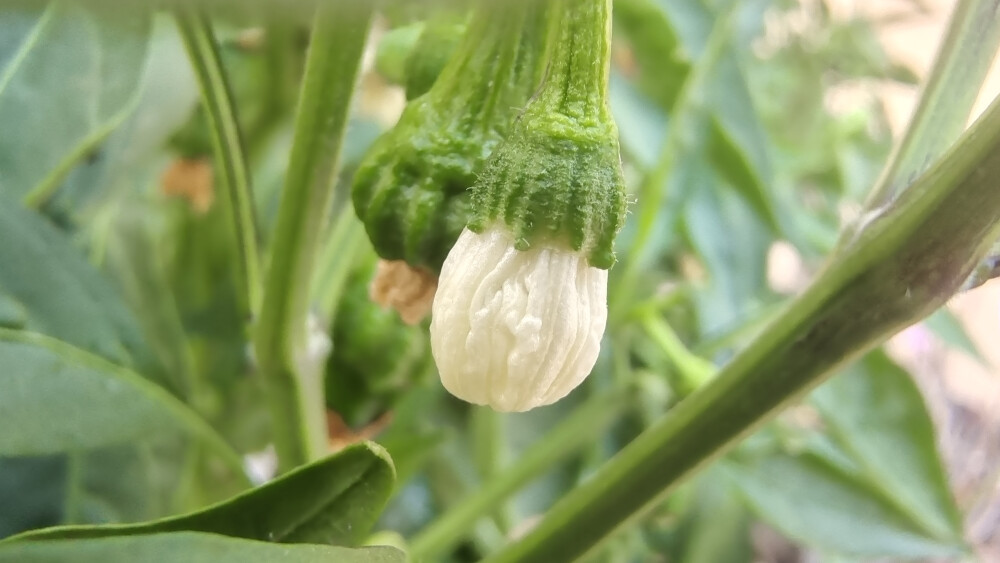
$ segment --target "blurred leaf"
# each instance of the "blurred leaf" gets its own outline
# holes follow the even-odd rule
[[[22,457],[0,458],[0,504],[3,508],[0,512],[0,539],[24,531],[36,528],[55,525],[63,521],[63,513],[67,471],[65,456],[41,456],[37,457]]]
[[[907,129],[870,198],[867,210],[875,210],[891,201],[923,172],[931,167],[959,137],[966,128],[969,116],[1000,43],[1000,27],[990,24],[995,21],[997,8],[994,0],[961,0],[956,5],[935,61]]]
[[[934,427],[919,390],[906,372],[881,352],[874,352],[814,392],[813,399],[835,438],[859,466],[864,477],[914,523],[923,534],[946,543],[960,544],[962,540],[962,523],[935,445]]]
[[[767,228],[741,197],[715,185],[709,172],[697,181],[702,182],[686,202],[683,218],[684,228],[691,245],[707,268],[708,280],[704,287],[695,293],[698,306],[701,335],[716,333],[723,328],[741,324],[754,307],[759,306],[759,299],[768,292],[765,267],[767,253],[771,243],[771,237]]]
[[[676,559],[677,563],[748,563],[754,560],[752,547],[750,543],[750,515],[734,489],[717,470],[709,470],[696,482],[691,508],[687,511],[678,527],[678,531],[681,541]]]
[[[145,62],[150,30],[149,11],[121,6],[102,12],[73,3],[52,2],[42,11],[17,5],[6,9],[0,21],[0,36],[13,38],[0,43],[0,127],[7,133],[0,138],[0,190],[14,198],[27,198],[36,204],[44,201],[58,185],[73,164],[83,158],[134,109],[135,95]]]
[[[920,527],[901,514],[876,491],[868,486],[856,475],[852,475],[812,454],[798,455],[777,454],[726,465],[727,473],[732,477],[752,509],[771,525],[793,539],[815,548],[841,554],[869,557],[883,556],[900,558],[947,557],[962,553],[961,543],[941,541],[924,536]]]
[[[311,545],[290,546],[238,539],[203,533],[183,532],[126,537],[8,543],[0,544],[0,563],[55,563],[69,561],[80,563],[99,563],[133,561],[148,563],[241,563],[256,562],[279,563],[402,563],[406,561],[405,553],[390,547],[370,547],[355,549],[339,547]]]
[[[198,101],[198,87],[172,20],[155,17],[150,40],[148,57],[136,96],[135,109],[122,124],[111,133],[92,157],[80,163],[71,171],[64,184],[46,206],[46,211],[56,207],[58,213],[80,215],[90,201],[100,202],[102,198],[113,199],[121,194],[132,195],[157,185],[168,151],[163,147],[168,138],[189,118]]]
[[[190,402],[195,376],[194,360],[174,294],[172,295],[160,253],[149,224],[153,210],[128,198],[113,208],[106,245],[105,268],[116,281],[123,298],[135,313],[152,350],[163,367],[164,377],[170,379],[172,388],[177,389],[179,397]]]
[[[665,114],[645,95],[634,85],[614,70],[611,75],[609,90],[610,102],[618,129],[623,153],[643,169],[647,170],[653,167],[662,151],[668,124]]]
[[[768,151],[770,143],[752,98],[745,78],[731,47],[727,47],[712,61],[712,65],[699,88],[706,93],[711,114],[708,154],[717,171],[745,197],[766,225],[778,231],[778,221],[774,207],[771,187],[774,182],[773,168]]]
[[[657,102],[662,109],[669,111],[676,101],[690,70],[691,53],[684,50],[667,13],[655,0],[618,0],[615,4],[614,16],[616,27],[622,31],[630,46],[629,53],[638,73],[639,89]]]
[[[433,420],[427,413],[438,411],[444,391],[435,383],[427,385],[415,385],[393,407],[388,428],[378,436],[379,443],[384,446],[391,456],[396,470],[396,481],[399,486],[405,485],[424,465],[430,455],[442,444],[455,438],[454,432],[440,421]]]
[[[392,490],[395,477],[391,460],[381,447],[371,442],[353,446],[323,460],[297,469],[269,483],[198,512],[135,525],[85,526],[69,526],[37,531],[15,537],[9,541],[30,541],[136,535],[184,531],[209,532],[228,536],[282,543],[314,543],[340,545],[358,545],[377,518]]]
[[[0,434],[0,455],[38,455],[118,444],[163,433],[169,429],[182,430],[203,439],[240,473],[242,463],[233,451],[193,412],[161,388],[137,375],[60,341],[36,334],[0,329],[0,364],[6,367],[0,379],[0,428],[8,430]]]
[[[941,308],[923,321],[923,324],[948,346],[964,352],[984,366],[989,366],[988,361],[968,334],[960,320],[947,308]]]
[[[25,209],[0,192],[0,278],[0,294],[5,295],[6,306],[17,311],[16,322],[6,322],[7,326],[43,333],[106,358],[115,363],[130,366],[139,364],[146,353],[136,323],[112,288],[54,228],[32,211]]]

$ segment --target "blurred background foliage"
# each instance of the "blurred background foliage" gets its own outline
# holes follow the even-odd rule
[[[377,135],[391,126],[406,100],[424,92],[457,43],[468,2],[395,0],[382,5],[345,143],[334,217],[314,282],[313,309],[334,343],[326,368],[331,449],[370,437],[387,447],[398,469],[397,489],[377,528],[398,533],[432,561],[475,561],[523,531],[541,513],[679,400],[706,381],[818,268],[878,175],[893,141],[874,85],[891,82],[914,86],[915,73],[886,56],[869,20],[835,17],[820,0],[616,0],[611,94],[632,201],[628,222],[618,241],[619,265],[611,271],[609,326],[599,364],[586,384],[561,403],[525,414],[499,415],[460,403],[439,388],[424,326],[410,327],[366,299],[375,257],[349,207],[348,187],[353,169]],[[108,359],[124,352],[128,363],[206,418],[264,479],[269,472],[269,422],[261,384],[255,376],[234,287],[235,242],[219,193],[207,123],[184,48],[170,17],[123,9],[112,15],[74,4],[0,11],[0,205],[12,214],[0,228],[0,265],[15,259],[16,230],[54,239],[36,254],[48,292],[90,264],[107,294],[96,305],[121,312],[107,330],[134,339],[113,350],[86,336],[105,329],[79,313],[80,346]],[[935,433],[924,400],[906,371],[887,354],[877,350],[756,433],[594,554],[593,561],[748,562],[898,560],[963,557],[971,549],[935,445]],[[245,485],[194,441],[167,428],[133,442],[88,450],[0,458],[0,537],[58,523],[134,522],[187,511],[230,496]],[[258,15],[214,18],[249,158],[264,244],[272,228],[291,142],[292,117],[308,39],[307,25]],[[21,316],[14,272],[0,272],[0,326],[26,327],[67,340],[44,310],[30,306]],[[956,319],[941,311],[927,325],[949,344],[978,354]],[[767,267],[780,252],[801,258],[775,276]],[[475,497],[492,500],[470,520],[455,522]],[[81,264],[49,260],[60,252],[79,255]],[[898,13],[903,19],[923,9],[916,0]]]

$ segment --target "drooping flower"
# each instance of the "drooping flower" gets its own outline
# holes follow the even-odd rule
[[[596,361],[607,318],[607,270],[592,267],[580,253],[564,247],[541,245],[523,251],[517,250],[509,232],[501,227],[488,229],[481,234],[465,229],[443,265],[431,326],[432,345],[442,382],[447,390],[461,399],[501,411],[523,411],[558,401],[583,381]]]
[[[607,103],[611,0],[555,0],[555,46],[546,81],[505,140],[494,151],[472,191],[472,218],[444,262],[432,310],[431,347],[443,385],[458,398],[504,411],[521,411],[552,403],[569,393],[587,377],[597,360],[607,317],[607,271],[614,263],[613,240],[624,222],[625,195],[616,128]]]

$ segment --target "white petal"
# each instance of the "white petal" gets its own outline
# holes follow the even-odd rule
[[[607,317],[607,271],[589,266],[584,256],[564,249],[541,246],[524,251],[515,250],[512,237],[504,230],[494,228],[479,234],[465,229],[443,264],[432,311],[431,336],[432,350],[444,387],[455,396],[475,404],[488,405],[499,411],[522,411],[555,402],[566,395],[586,378],[596,362]]]

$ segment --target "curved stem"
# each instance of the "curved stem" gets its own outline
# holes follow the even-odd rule
[[[501,471],[477,491],[460,502],[434,521],[431,525],[416,535],[410,544],[410,553],[414,561],[435,561],[439,555],[462,540],[478,519],[490,513],[499,503],[528,484],[568,456],[593,443],[594,439],[630,405],[630,390],[620,390],[616,393],[602,394],[588,400],[525,451],[513,465]]]
[[[245,155],[243,142],[232,94],[221,59],[217,43],[208,19],[200,13],[182,9],[176,13],[177,26],[187,51],[200,87],[203,103],[209,121],[216,160],[221,168],[221,177],[225,188],[227,208],[235,230],[241,275],[237,276],[243,309],[248,322],[256,313],[261,297],[259,238],[249,171]]]
[[[622,450],[590,480],[559,501],[533,531],[486,561],[526,563],[574,559],[588,552],[619,527],[662,500],[682,479],[714,460],[790,403],[831,375],[839,367],[941,306],[955,293],[1000,231],[1000,192],[993,181],[1000,172],[1000,102],[995,101],[988,111],[936,165],[906,190],[877,223],[870,225],[841,256],[832,261],[809,289],[794,302],[708,384],[696,391]]]
[[[349,113],[349,108],[373,10],[373,2],[328,2],[318,8],[297,113],[292,151],[269,257],[270,263],[260,317],[254,331],[256,358],[268,389],[279,469],[285,471],[316,458],[326,449],[325,405],[322,390],[322,363],[308,347],[307,318],[314,262],[329,213],[343,137]]]

